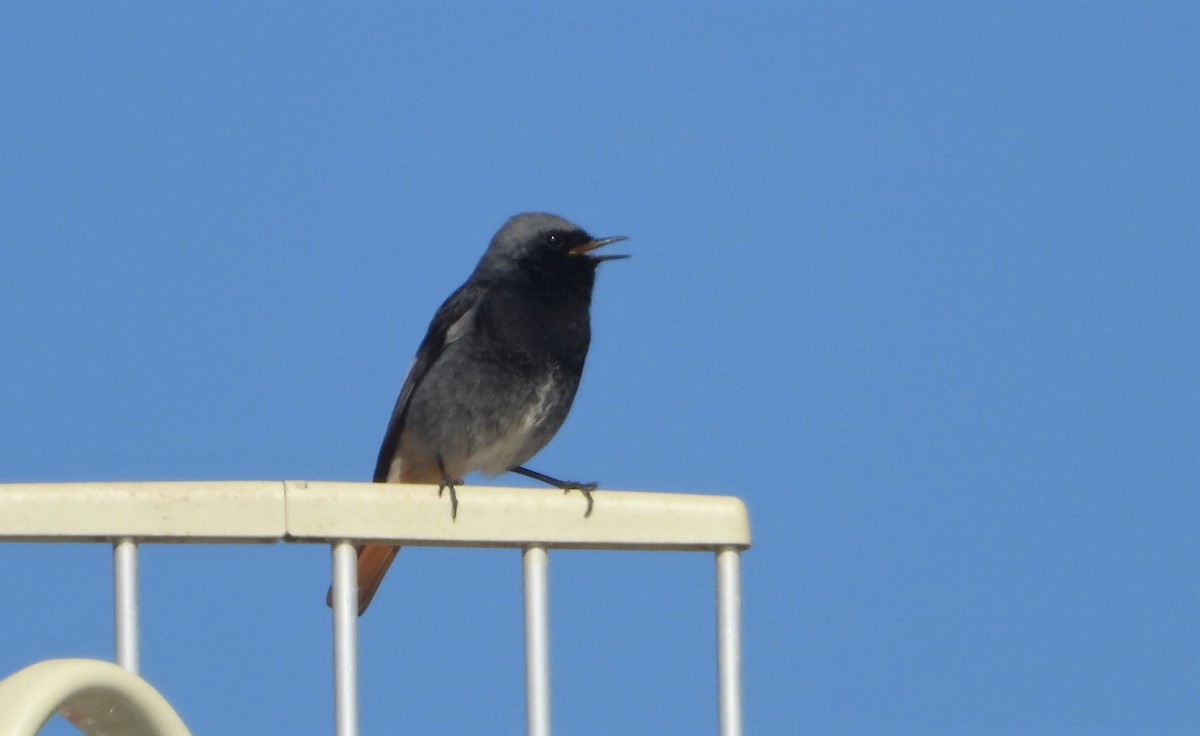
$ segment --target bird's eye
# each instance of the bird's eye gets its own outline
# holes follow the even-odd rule
[[[559,242],[560,238],[557,234],[549,234],[546,238],[547,244],[551,246],[557,246]]]

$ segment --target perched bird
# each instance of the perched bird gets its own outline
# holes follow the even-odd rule
[[[439,494],[448,489],[453,517],[457,512],[456,483],[473,471],[493,476],[512,471],[567,490],[580,489],[587,501],[585,516],[591,514],[593,483],[564,482],[521,466],[549,442],[566,419],[578,386],[590,342],[589,308],[598,264],[627,256],[593,254],[597,248],[625,239],[621,237],[597,239],[567,220],[545,213],[523,213],[510,218],[494,236],[471,276],[443,303],[434,316],[399,395],[378,455],[374,482],[437,483]],[[368,545],[358,548],[359,615],[366,609],[400,548],[386,545]]]

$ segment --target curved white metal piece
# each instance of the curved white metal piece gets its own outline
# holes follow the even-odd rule
[[[0,734],[7,736],[35,736],[53,715],[60,715],[87,736],[119,734],[125,736],[190,736],[188,729],[164,697],[144,680],[112,663],[87,659],[55,659],[31,665],[0,682]]]

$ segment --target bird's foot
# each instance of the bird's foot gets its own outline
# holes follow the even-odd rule
[[[572,490],[578,490],[584,495],[587,505],[585,512],[584,517],[589,517],[592,512],[594,502],[591,492],[599,486],[595,482],[583,483],[568,481],[561,486],[564,493],[568,493]]]
[[[444,490],[448,490],[450,495],[452,514],[452,520],[456,519],[458,504],[456,492],[456,485],[464,483],[462,479],[454,479],[444,478],[438,485],[438,498],[442,496]]]
[[[452,520],[456,519],[458,503],[455,486],[463,483],[463,479],[451,479],[446,471],[442,456],[439,452],[436,457],[438,467],[441,477],[438,487],[438,496],[440,498],[444,489],[448,489],[450,494],[452,513]]]
[[[587,506],[584,517],[590,516],[593,506],[591,491],[595,490],[598,486],[596,482],[584,483],[572,481],[563,481],[521,466],[516,466],[511,471],[561,489],[565,492],[572,490],[579,490],[585,497],[587,501]]]

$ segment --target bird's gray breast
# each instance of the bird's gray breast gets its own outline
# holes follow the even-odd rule
[[[514,387],[513,401],[507,403],[495,417],[494,431],[480,433],[474,440],[468,465],[490,476],[498,475],[524,463],[548,443],[564,422],[573,399],[578,379],[572,380],[558,371],[548,371],[535,380],[523,381]]]
[[[440,454],[450,475],[462,476],[474,471],[496,476],[526,462],[550,441],[566,418],[578,387],[588,339],[586,306],[581,315],[543,314],[519,314],[519,305],[509,304],[500,312],[508,319],[500,321],[490,304],[481,304],[465,322],[452,326],[453,336],[412,397],[405,430],[416,433],[425,445]]]

